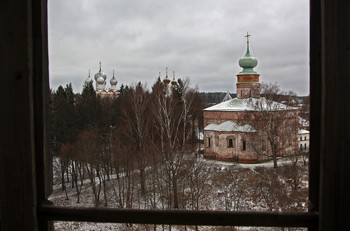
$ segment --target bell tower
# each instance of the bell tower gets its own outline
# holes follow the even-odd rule
[[[253,68],[257,66],[258,62],[257,59],[252,56],[251,56],[249,48],[249,36],[252,36],[247,33],[246,37],[247,41],[247,48],[245,56],[243,57],[239,60],[239,64],[243,69],[242,71],[237,74],[237,81],[236,85],[237,93],[237,98],[241,99],[250,98],[250,97],[255,98],[260,98],[260,87],[259,78],[260,74],[256,73]]]

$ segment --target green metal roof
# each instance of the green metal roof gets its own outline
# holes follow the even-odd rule
[[[247,45],[247,50],[245,56],[240,59],[239,62],[240,67],[244,68],[243,69],[238,75],[253,74],[257,74],[259,73],[255,72],[253,68],[257,66],[258,62],[257,59],[250,55],[249,45]]]

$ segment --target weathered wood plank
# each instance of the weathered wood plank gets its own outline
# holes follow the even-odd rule
[[[184,225],[227,226],[266,226],[289,227],[308,227],[318,223],[318,213],[276,213],[254,212],[237,212],[215,211],[172,210],[148,210],[126,209],[91,208],[70,208],[44,205],[39,210],[39,215],[45,217],[50,220],[79,221],[100,222],[130,223],[149,224],[173,224]]]
[[[0,50],[0,58],[1,82],[0,86],[1,130],[0,169],[0,181],[1,185],[0,196],[1,210],[0,208],[1,226],[1,230],[36,230],[36,218],[35,179],[33,168],[34,168],[34,147],[33,98],[32,91],[33,69],[33,59],[31,21],[31,12],[30,1],[12,0],[5,0],[1,2],[0,13],[0,24],[0,43],[2,46]]]
[[[350,42],[349,30],[350,28],[350,1],[334,0],[332,1],[322,1],[322,17],[323,23],[322,46],[322,74],[321,78],[323,94],[322,92],[321,137],[322,137],[321,150],[321,177],[320,212],[321,212],[320,223],[321,230],[348,230],[350,226],[350,219],[347,218],[350,204],[350,183],[349,185],[350,173],[349,169],[350,163],[350,126],[349,121],[350,109],[349,105],[350,99],[349,88],[350,90]]]

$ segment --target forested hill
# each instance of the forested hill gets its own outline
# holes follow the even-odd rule
[[[225,92],[200,92],[200,96],[209,104],[211,105],[216,104],[222,102],[227,93]],[[236,94],[230,93],[230,94],[232,98],[236,97]]]

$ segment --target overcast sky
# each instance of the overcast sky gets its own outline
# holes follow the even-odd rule
[[[169,78],[175,70],[176,78],[189,77],[192,86],[198,86],[199,90],[208,92],[217,91],[235,93],[236,76],[241,70],[237,62],[245,53],[246,45],[244,36],[249,32],[252,55],[258,59],[258,65],[255,69],[260,75],[260,82],[277,82],[283,90],[293,90],[299,95],[308,95],[309,88],[309,1],[303,0],[193,0],[136,0],[49,0],[49,41],[50,87],[54,89],[71,82],[75,92],[80,92],[90,69],[92,78],[99,68],[99,61],[102,61],[102,69],[107,75],[108,86],[114,68],[119,88],[122,83],[130,85],[139,81],[146,82],[148,86],[152,86],[161,71],[161,78],[165,78],[165,67],[169,67]]]

